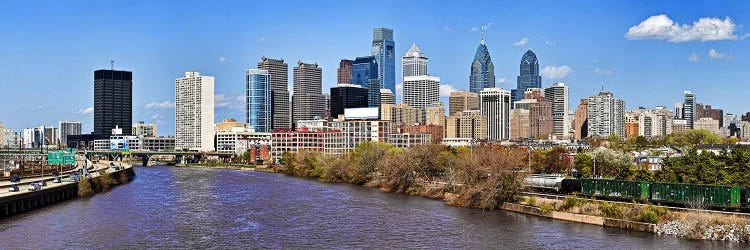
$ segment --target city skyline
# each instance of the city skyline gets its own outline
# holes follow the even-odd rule
[[[206,16],[194,21],[180,14],[156,15],[171,7],[165,3],[136,2],[122,11],[132,11],[134,18],[112,20],[104,17],[115,13],[104,5],[84,6],[80,3],[42,5],[31,8],[5,2],[0,5],[11,12],[0,20],[9,29],[8,38],[0,43],[5,49],[0,52],[0,70],[8,76],[0,93],[0,115],[5,127],[18,130],[40,126],[55,126],[59,121],[81,120],[84,134],[93,131],[93,70],[110,68],[110,60],[115,60],[114,69],[133,72],[133,120],[159,124],[161,135],[174,134],[174,80],[186,71],[199,71],[216,77],[216,121],[231,118],[242,120],[245,114],[244,93],[244,71],[253,69],[262,56],[282,58],[287,62],[301,61],[320,64],[323,71],[323,92],[327,94],[336,83],[336,70],[340,60],[370,54],[373,28],[380,27],[392,28],[396,45],[395,56],[403,55],[414,42],[430,54],[430,74],[441,77],[441,99],[444,105],[451,90],[468,90],[469,67],[480,39],[479,26],[486,26],[485,40],[494,64],[497,86],[507,90],[514,89],[519,57],[530,48],[538,55],[543,89],[558,81],[569,85],[571,113],[579,99],[597,94],[604,82],[605,90],[625,100],[629,110],[639,107],[670,106],[683,99],[682,91],[689,90],[696,94],[697,102],[724,109],[727,113],[742,114],[750,102],[742,98],[742,91],[725,91],[742,85],[743,63],[748,54],[745,26],[750,22],[741,15],[748,3],[693,4],[688,9],[677,3],[589,3],[590,7],[601,10],[594,13],[579,11],[562,3],[506,3],[448,4],[437,6],[421,3],[399,3],[400,7],[418,6],[427,10],[416,14],[431,22],[414,22],[414,12],[396,12],[376,18],[353,17],[327,17],[371,3],[336,4],[338,8],[328,8],[334,3],[326,1],[319,6],[301,4],[290,9],[284,4],[269,3],[268,9],[299,14],[300,19],[316,17],[310,24],[255,22],[267,14],[259,13],[251,20],[227,9],[250,9],[252,4],[228,2],[219,6],[211,3],[185,2],[185,8],[206,8]],[[453,11],[461,13],[502,6],[523,10],[538,8],[540,18],[517,24],[506,23],[490,14],[467,18],[434,18]],[[322,35],[306,29],[328,23],[338,23]],[[719,32],[704,35],[696,27],[708,23]],[[32,14],[40,18],[21,25],[9,25],[19,20],[27,20]],[[649,33],[644,27],[656,25],[666,32]],[[396,84],[401,83],[401,66],[396,66]],[[18,96],[32,97],[19,106]],[[317,10],[320,16],[307,13],[306,8]],[[61,37],[55,40],[40,39],[47,35]],[[206,37],[192,38],[198,32],[206,33]],[[673,21],[680,26],[659,26]],[[570,22],[544,23],[550,20],[566,20]],[[62,86],[65,90],[45,94]],[[117,32],[105,27],[121,27]],[[38,74],[41,69],[47,69],[48,74]],[[397,90],[397,100],[401,100],[401,91]],[[311,45],[296,46],[302,41]]]

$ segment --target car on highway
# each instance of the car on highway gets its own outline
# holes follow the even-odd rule
[[[61,183],[62,181],[61,182],[61,177],[59,176],[55,176],[54,180],[52,181],[55,183]]]
[[[42,189],[42,186],[38,183],[32,183],[28,185],[28,191],[38,191]]]
[[[37,181],[38,185],[43,186],[47,186],[47,184],[45,180],[40,180],[38,183]]]
[[[10,181],[14,183],[19,182],[21,181],[21,177],[17,175],[15,175],[11,177],[10,180]]]
[[[19,187],[17,185],[13,184],[14,185],[10,185],[8,188],[8,191],[11,192],[17,192],[19,191]]]

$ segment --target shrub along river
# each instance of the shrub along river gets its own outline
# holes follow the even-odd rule
[[[311,180],[270,173],[221,169],[157,167],[136,168],[137,178],[132,182],[94,196],[64,202],[0,221],[0,248],[48,249],[71,248],[176,248],[181,249],[226,248],[242,249],[251,248],[381,248],[550,249],[604,249],[609,248],[642,249],[681,249],[743,247],[748,245],[705,241],[688,241],[646,233],[554,220],[504,211],[486,211],[448,206],[443,202],[415,196],[386,193],[373,189],[345,184],[326,184]]]

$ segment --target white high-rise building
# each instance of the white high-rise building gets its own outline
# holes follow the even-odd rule
[[[176,150],[183,150],[198,151],[205,152],[214,151],[214,76],[202,76],[197,72],[191,72],[185,72],[185,77],[176,79],[175,118],[175,131],[176,135],[175,146]]]
[[[402,57],[402,68],[403,70],[402,75],[402,79],[409,76],[417,76],[428,75],[428,59],[417,46],[416,44],[413,44],[407,52],[405,56]]]
[[[480,93],[480,101],[481,115],[486,117],[487,125],[487,139],[499,141],[509,139],[510,135],[510,119],[511,91],[499,88],[484,88]]]
[[[70,135],[81,135],[82,133],[82,125],[80,121],[59,121],[59,139],[58,137],[59,142],[63,145],[67,145],[67,136]]]
[[[422,109],[439,104],[439,98],[440,78],[435,76],[422,75],[420,76],[408,76],[404,78],[403,89],[403,103],[415,108]]]
[[[569,115],[569,94],[568,87],[563,83],[555,83],[550,87],[546,88],[544,91],[545,98],[552,103],[553,134],[558,139],[570,139],[570,132],[571,121]]]
[[[588,136],[597,136],[605,138],[611,135],[625,136],[625,120],[624,116],[625,112],[625,102],[621,99],[615,98],[613,94],[609,92],[602,92],[595,96],[588,97],[587,112],[588,110]]]

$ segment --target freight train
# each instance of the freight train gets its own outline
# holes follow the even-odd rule
[[[750,210],[750,193],[748,189],[737,186],[707,185],[671,183],[663,183],[586,178],[568,178],[558,175],[532,175],[526,178],[526,184],[528,188],[564,194],[575,194],[609,200],[630,200],[646,201],[656,204],[671,205],[685,207],[742,210]]]

